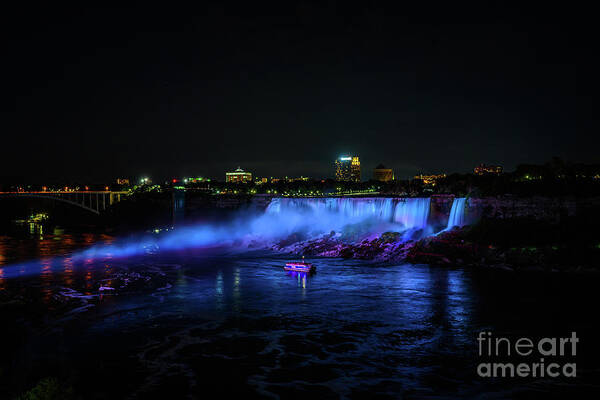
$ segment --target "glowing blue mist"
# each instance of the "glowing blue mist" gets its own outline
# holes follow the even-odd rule
[[[119,258],[164,251],[174,251],[191,248],[228,247],[232,249],[247,249],[250,243],[267,246],[294,233],[300,233],[305,238],[311,238],[334,231],[342,235],[350,227],[355,239],[388,231],[402,232],[404,237],[408,239],[416,235],[421,236],[431,232],[426,231],[430,202],[429,198],[396,199],[392,198],[274,198],[264,212],[241,211],[230,223],[195,225],[180,228],[164,234],[144,236],[126,241],[118,241],[109,245],[99,244],[67,256],[72,262]],[[39,262],[29,264],[39,266]],[[4,274],[9,271],[4,266]],[[35,272],[36,266],[31,269]]]
[[[456,226],[460,227],[465,225],[465,210],[466,198],[455,198],[453,201],[446,230],[448,230]]]

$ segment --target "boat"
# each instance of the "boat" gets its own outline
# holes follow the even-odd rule
[[[312,264],[307,262],[302,261],[300,262],[289,262],[285,264],[284,270],[298,272],[311,273],[316,271],[316,267]]]

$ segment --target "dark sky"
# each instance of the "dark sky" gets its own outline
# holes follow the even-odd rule
[[[478,10],[437,10],[436,15],[423,9],[419,14],[378,5],[348,6],[347,2],[298,3],[257,8],[255,1],[246,6],[212,4],[194,10],[159,8],[57,8],[56,4],[4,10],[2,18],[3,87],[1,176],[40,180],[65,178],[98,180],[149,175],[159,179],[190,174],[224,179],[224,172],[239,165],[259,176],[305,175],[319,177],[332,176],[334,159],[343,153],[358,153],[363,164],[363,178],[370,178],[372,168],[380,162],[393,168],[400,179],[421,172],[466,172],[480,162],[503,164],[508,171],[523,162],[541,163],[556,155],[571,161],[600,162],[595,95],[592,80],[598,72],[594,25],[583,17],[592,11],[561,9],[545,17],[536,10],[506,9],[499,6]]]

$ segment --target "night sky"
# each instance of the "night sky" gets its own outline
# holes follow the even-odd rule
[[[363,179],[371,178],[371,168],[380,163],[393,168],[400,179],[422,172],[468,172],[479,162],[503,164],[508,171],[520,163],[542,163],[555,156],[578,162],[600,162],[597,120],[594,104],[596,93],[591,80],[597,72],[597,47],[593,24],[567,10],[557,10],[552,17],[499,7],[454,14],[422,12],[415,17],[405,10],[368,5],[348,7],[345,2],[300,3],[256,8],[256,2],[245,5],[207,5],[194,10],[139,7],[126,9],[56,8],[56,4],[4,10],[2,18],[3,119],[1,177],[33,180],[62,179],[109,180],[147,175],[160,179],[193,174],[223,179],[225,171],[240,166],[259,176],[309,175],[316,178],[333,176],[333,159],[346,152],[360,155],[363,166]]]

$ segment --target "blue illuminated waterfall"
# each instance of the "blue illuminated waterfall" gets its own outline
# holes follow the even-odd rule
[[[324,218],[327,223],[332,218],[340,222],[355,222],[369,218],[373,218],[384,221],[391,221],[394,211],[393,204],[395,199],[389,198],[362,198],[360,199],[352,198],[273,198],[267,209],[267,214],[282,214],[283,218],[287,214],[300,212],[317,218],[318,219]]]
[[[274,198],[266,210],[266,215],[279,215],[282,224],[288,224],[300,214],[302,218],[297,221],[302,225],[309,225],[314,230],[319,230],[327,231],[339,229],[349,224],[367,222],[372,224],[393,225],[398,230],[421,229],[426,227],[430,208],[430,198]]]
[[[238,214],[230,220],[219,223],[180,225],[177,229],[159,235],[147,234],[116,241],[109,244],[97,244],[69,255],[70,260],[76,262],[134,256],[141,254],[153,254],[159,251],[175,251],[192,248],[228,247],[234,249],[247,249],[249,245],[267,245],[292,235],[309,240],[333,233],[343,240],[354,241],[376,236],[385,232],[400,232],[403,240],[417,239],[433,233],[428,223],[430,211],[430,198],[354,198],[332,197],[330,198],[272,198],[265,212],[258,212],[254,209],[240,210]],[[452,209],[449,224],[462,225],[464,221],[464,199],[455,199]],[[31,271],[41,268],[41,263],[31,262],[32,267]],[[11,268],[15,274],[21,274],[18,265]]]
[[[453,200],[452,207],[450,213],[446,230],[448,230],[456,226],[465,226],[465,208],[466,198],[456,198]]]
[[[426,227],[430,208],[430,198],[412,198],[408,199],[400,199],[395,208],[394,221],[402,224],[405,229],[421,229]]]

